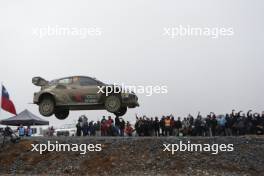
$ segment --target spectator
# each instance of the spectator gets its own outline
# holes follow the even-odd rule
[[[89,132],[90,136],[95,136],[96,134],[96,127],[93,121],[92,120],[89,124],[89,130],[90,134]]]
[[[105,118],[105,117],[104,115],[101,121],[101,135],[103,136],[107,136],[107,122]]]
[[[118,116],[116,116],[115,119],[115,130],[117,131],[117,135],[120,135],[120,120]]]
[[[162,132],[161,133],[163,137],[165,134],[165,116],[162,116],[162,117],[160,121],[160,127]]]
[[[170,116],[166,116],[168,117],[164,120],[165,126],[165,136],[170,135],[171,127],[171,121]]]
[[[170,133],[169,133],[171,137],[173,135],[174,137],[176,132],[175,127],[175,121],[173,115],[170,115],[171,120],[170,121]]]
[[[190,124],[186,117],[185,117],[182,123],[183,131],[183,135],[185,135],[183,136],[188,135],[188,129],[190,125]]]
[[[134,130],[131,126],[129,122],[128,121],[125,129],[125,133],[129,136],[132,136],[132,134]]]
[[[155,119],[153,123],[154,128],[154,132],[155,136],[160,136],[160,124],[158,118],[159,117],[155,117]]]
[[[233,125],[231,117],[229,114],[226,114],[225,121],[226,119],[225,128],[225,132],[227,136],[232,136],[232,125]]]
[[[114,135],[113,126],[113,121],[111,117],[112,116],[108,116],[108,120],[106,121],[107,133],[108,136],[113,136]]]
[[[96,128],[96,136],[101,136],[101,125],[100,121],[97,121],[96,126],[95,124]]]
[[[212,136],[216,136],[217,132],[216,134],[217,126],[217,121],[216,116],[213,112],[213,114],[210,119],[210,123],[212,134]]]
[[[24,137],[26,135],[25,130],[25,129],[22,124],[18,127],[18,133],[20,137]]]
[[[246,115],[241,113],[243,112],[241,111],[236,114],[234,109],[231,114],[221,115],[217,115],[212,112],[204,119],[199,113],[195,119],[190,113],[188,117],[184,117],[182,121],[179,116],[177,121],[175,121],[173,115],[167,116],[168,117],[162,116],[160,121],[158,117],[153,118],[145,116],[140,117],[136,114],[135,132],[139,136],[169,136],[173,135],[178,136],[182,135],[187,136],[229,136],[234,135],[257,134],[264,134],[264,110],[261,114],[259,113],[254,113],[254,115],[250,109]],[[123,118],[116,117],[114,122],[110,115],[106,121],[105,116],[103,116],[101,122],[99,121],[95,124],[92,120],[89,124],[89,129],[90,135],[96,135],[101,129],[101,136],[118,136],[116,135],[124,136],[124,134],[131,136],[134,130],[130,123],[125,124],[125,122]],[[81,119],[80,117],[77,124],[77,136],[81,136],[81,132],[83,132],[85,136],[85,131],[86,121],[84,115]]]
[[[195,125],[194,130],[194,134],[192,135],[198,136],[202,136],[202,119],[200,115],[198,115],[194,122],[194,127]]]
[[[30,127],[29,125],[26,130],[26,136],[31,137],[33,132],[33,131]]]
[[[86,120],[83,122],[83,126],[81,128],[83,135],[83,136],[87,136],[89,133],[89,127],[88,120]],[[80,125],[81,125],[81,124],[80,123]]]
[[[76,125],[77,131],[76,129],[76,134],[77,136],[81,136],[82,134],[81,135],[82,131],[81,121],[79,120],[77,124]]]
[[[218,125],[217,123],[218,127],[218,134],[222,136],[225,136],[226,135],[225,130],[226,124],[226,120],[224,116],[223,115],[219,115],[219,116],[217,120]]]
[[[180,119],[180,117],[178,117],[178,119],[175,123],[175,128],[176,130],[175,135],[178,136],[180,135],[180,130],[182,127],[182,123]]]
[[[51,137],[53,136],[55,131],[53,127],[54,126],[52,126],[48,128],[48,136]]]
[[[125,122],[123,118],[120,118],[120,136],[124,136],[125,124]]]

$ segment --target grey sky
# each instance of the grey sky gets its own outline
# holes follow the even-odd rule
[[[264,36],[262,32],[264,27],[263,14],[263,2],[259,0],[248,1],[244,0],[239,1],[231,0],[177,1],[151,0],[139,1],[116,0],[86,1],[60,0],[26,1],[0,1],[0,8],[0,56],[1,60],[0,79],[6,87],[19,112],[26,108],[38,115],[38,107],[27,103],[32,102],[33,92],[39,90],[31,82],[32,77],[39,76],[49,80],[72,75],[84,75],[93,76],[106,83],[123,83],[131,85],[168,85],[168,94],[157,94],[149,97],[139,94],[140,108],[130,109],[124,117],[133,122],[135,113],[148,116],[172,114],[180,116],[201,111],[203,115],[211,111],[222,113],[235,109],[247,110],[251,108],[257,111],[263,111],[263,94],[264,86],[263,77],[264,51],[263,44]],[[230,37],[221,37],[217,40],[206,37],[182,37],[171,39],[163,35],[165,27],[173,27],[179,25],[188,25],[198,27],[230,27],[234,29],[234,35]],[[81,39],[75,36],[55,36],[45,37],[41,39],[33,35],[32,29],[38,27],[57,26],[64,27],[98,27],[102,29],[102,36],[89,36],[85,39]],[[70,117],[64,121],[58,121],[55,117],[47,118],[56,126],[63,123],[70,123],[82,114],[86,114],[89,119],[97,120],[103,115],[108,115],[107,111],[81,111],[70,113]],[[0,119],[12,116],[2,111]]]

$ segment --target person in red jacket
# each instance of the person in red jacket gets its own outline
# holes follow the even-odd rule
[[[132,134],[134,131],[134,130],[129,122],[128,121],[125,129],[125,133],[129,136],[132,136]]]
[[[107,119],[106,121],[105,116],[103,116],[103,119],[101,121],[101,136],[107,136]]]
[[[113,122],[114,122],[112,118],[110,117],[112,116],[108,116],[108,120],[106,121],[107,131],[107,135],[109,136],[113,136]]]

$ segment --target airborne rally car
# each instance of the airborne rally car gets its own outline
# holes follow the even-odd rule
[[[102,110],[104,109],[118,116],[123,116],[126,112],[128,108],[134,108],[139,106],[138,101],[138,97],[132,92],[122,91],[122,87],[117,87],[114,85],[109,85],[102,82],[96,79],[90,77],[84,76],[74,76],[70,77],[67,77],[51,81],[47,81],[40,77],[36,77],[32,78],[32,83],[37,86],[41,86],[41,91],[34,93],[34,98],[33,102],[39,106],[39,111],[41,115],[48,117],[54,114],[57,118],[62,120],[68,117],[70,110]]]

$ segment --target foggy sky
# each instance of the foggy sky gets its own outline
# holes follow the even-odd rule
[[[259,0],[248,1],[222,0],[187,1],[157,0],[134,1],[120,0],[79,1],[67,0],[50,0],[42,1],[25,0],[21,1],[0,1],[0,56],[1,60],[0,79],[7,89],[19,113],[26,108],[39,116],[38,107],[32,104],[33,93],[40,89],[31,83],[32,76],[40,76],[48,80],[67,76],[78,75],[93,76],[106,83],[123,83],[131,85],[167,85],[169,94],[156,94],[149,97],[139,93],[140,107],[128,110],[124,118],[134,122],[134,114],[153,116],[169,115],[184,116],[191,112],[194,116],[200,110],[203,116],[212,111],[219,113],[229,112],[233,109],[240,110],[252,109],[258,112],[263,110],[263,94],[264,86],[263,77],[264,53],[263,42],[264,38],[263,31],[264,24],[263,17],[263,2]],[[180,37],[172,39],[163,35],[163,27],[173,27],[180,25],[189,25],[199,27],[231,27],[234,31],[234,36],[215,39],[205,37]],[[54,36],[39,38],[32,34],[32,28],[37,28],[56,25],[63,27],[97,27],[102,29],[102,36],[89,36],[83,39],[73,36]],[[63,121],[56,120],[54,116],[43,119],[50,120],[52,125],[58,126],[65,123],[71,123],[82,114],[86,114],[90,120],[98,120],[103,115],[110,115],[105,111],[72,111],[67,120]],[[11,114],[1,111],[0,120],[11,116]]]

